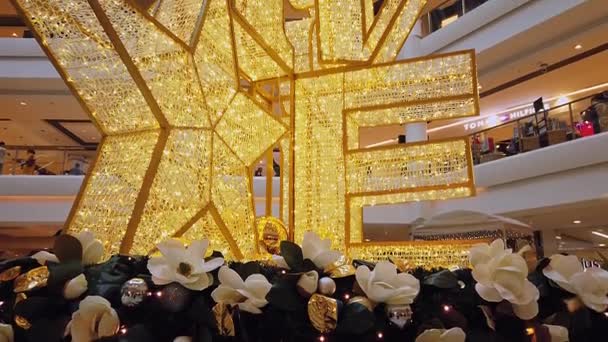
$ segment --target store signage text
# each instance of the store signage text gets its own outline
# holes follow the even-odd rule
[[[519,110],[502,114],[492,115],[488,116],[488,117],[473,121],[464,123],[463,127],[465,131],[479,130],[499,125],[503,123],[515,120],[535,113],[534,107],[529,107]]]

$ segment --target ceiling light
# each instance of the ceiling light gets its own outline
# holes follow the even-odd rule
[[[578,220],[574,220],[573,223],[575,224],[579,224],[583,222],[579,220]]]
[[[13,36],[11,37],[18,37],[18,34],[15,32],[14,31],[11,35]]]
[[[20,104],[21,106],[25,106],[28,104],[25,102],[21,101]]]
[[[600,233],[602,232],[592,231],[591,233],[597,236],[598,236],[608,239],[608,234]]]
[[[597,245],[600,247],[606,247],[606,244],[600,243],[602,244]]]
[[[582,49],[582,45],[581,44],[577,44],[574,48],[577,50],[578,50]]]
[[[555,238],[559,240],[563,239],[562,238],[561,236],[556,236]]]

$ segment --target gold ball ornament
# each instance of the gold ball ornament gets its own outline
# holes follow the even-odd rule
[[[264,216],[256,219],[256,227],[258,234],[258,243],[263,251],[267,252],[269,254],[280,254],[280,242],[287,239],[287,229],[280,219],[270,216]]]
[[[325,295],[330,296],[334,294],[336,290],[336,284],[334,280],[332,278],[328,277],[324,277],[319,280],[318,289],[321,294]]]

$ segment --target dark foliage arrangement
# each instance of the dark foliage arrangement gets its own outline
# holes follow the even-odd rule
[[[84,267],[78,258],[60,257],[60,263],[48,263],[48,279],[45,285],[18,294],[14,290],[15,279],[0,281],[0,322],[13,325],[14,341],[71,341],[66,329],[81,300],[87,296],[101,296],[108,300],[120,318],[120,328],[114,336],[102,338],[98,341],[143,342],[172,341],[179,336],[187,336],[196,342],[221,341],[400,341],[414,341],[423,330],[460,327],[467,333],[467,341],[552,341],[545,324],[561,325],[569,329],[570,341],[576,342],[602,340],[608,335],[608,318],[583,306],[572,312],[568,311],[564,301],[573,295],[561,290],[540,272],[548,263],[547,259],[540,261],[536,270],[528,278],[540,291],[540,313],[536,319],[529,321],[520,320],[514,315],[509,302],[491,303],[483,301],[475,292],[475,282],[469,269],[428,271],[416,269],[410,271],[421,283],[420,293],[413,304],[411,320],[401,329],[387,318],[385,305],[379,303],[370,311],[365,305],[349,302],[349,298],[363,295],[353,275],[335,279],[336,290],[330,297],[337,299],[338,319],[334,330],[321,334],[311,323],[307,309],[308,299],[299,292],[296,285],[301,272],[315,270],[323,274],[310,260],[304,260],[298,246],[284,241],[281,250],[291,270],[280,269],[265,262],[229,263],[229,267],[234,270],[244,279],[251,274],[260,273],[273,285],[266,298],[268,302],[260,314],[252,314],[232,307],[230,314],[234,336],[226,336],[226,331],[219,327],[211,293],[218,284],[218,270],[213,271],[214,285],[202,291],[191,291],[175,283],[163,286],[155,286],[147,269],[148,257],[115,255],[105,263]],[[147,283],[147,292],[137,305],[126,306],[121,299],[121,288],[131,278],[141,278]],[[79,297],[71,300],[63,298],[66,282],[82,273],[86,277],[89,289]],[[0,273],[20,265],[20,274],[41,266],[32,257],[0,262]],[[362,261],[353,261],[353,266],[365,265],[373,269],[373,264]]]

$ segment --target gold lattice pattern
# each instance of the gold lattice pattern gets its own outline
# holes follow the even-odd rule
[[[474,193],[469,147],[465,139],[368,149],[359,146],[359,128],[455,118],[479,114],[474,52],[468,51],[410,60],[395,60],[427,0],[385,0],[377,12],[373,0],[289,0],[289,5],[307,14],[300,18],[286,18],[285,0],[160,0],[143,9],[136,0],[11,0],[32,28],[56,68],[104,136],[97,157],[67,222],[69,231],[94,230],[106,244],[107,253],[148,253],[159,240],[172,236],[190,240],[207,236],[213,248],[234,259],[256,258],[258,251],[252,180],[253,166],[276,147],[281,151],[280,217],[287,222],[291,237],[300,242],[304,231],[312,230],[331,240],[336,247],[362,243],[362,207],[374,205],[469,196]],[[384,245],[364,250],[377,256],[389,247]],[[352,248],[351,256],[361,255],[361,248]],[[267,185],[267,197],[272,195],[272,185]]]

